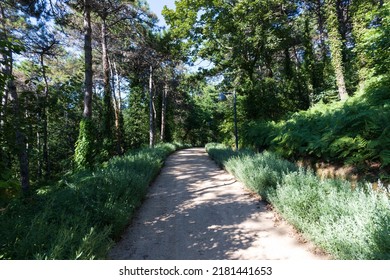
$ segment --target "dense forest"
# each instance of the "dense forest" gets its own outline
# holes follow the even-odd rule
[[[385,169],[390,165],[389,104],[389,56],[390,52],[389,29],[389,4],[384,1],[371,1],[316,0],[312,1],[178,1],[176,11],[168,9],[164,11],[173,36],[187,55],[187,59],[191,62],[202,60],[210,62],[209,66],[202,70],[200,76],[219,78],[214,88],[218,92],[237,92],[238,120],[240,146],[271,150],[291,159],[309,159],[340,164],[352,164],[362,171],[379,166],[381,177],[389,179]],[[215,123],[221,141],[232,144],[232,115],[225,112],[224,121]],[[201,100],[200,104],[214,121],[219,119],[218,114]],[[214,94],[203,90],[202,97]]]
[[[172,105],[167,102],[168,97],[178,105],[180,92],[177,88],[184,74],[179,60],[172,54],[168,34],[159,29],[156,16],[150,13],[146,1],[1,1],[1,53],[2,57],[1,86],[1,177],[1,182],[28,191],[29,185],[57,178],[70,170],[86,168],[109,159],[115,155],[120,155],[130,148],[137,148],[145,144],[173,140],[175,131],[169,130],[175,120],[170,112]]]
[[[269,150],[287,159],[352,166],[358,173],[374,181],[389,182],[390,176],[390,2],[380,0],[177,0],[175,9],[164,8],[163,14],[168,25],[167,29],[159,26],[157,16],[150,11],[147,1],[96,0],[0,0],[0,211],[6,216],[11,200],[38,195],[43,188],[60,188],[69,176],[79,176],[107,166],[108,162],[117,161],[138,149],[157,146],[161,143],[186,143],[193,146],[202,146],[210,142],[218,142],[233,146],[235,141],[233,105],[237,105],[238,135],[239,147],[258,151]],[[31,251],[15,258],[64,258],[63,255],[34,255]],[[219,102],[220,93],[225,93],[229,102]],[[3,254],[0,250],[0,258],[13,258],[12,254]],[[233,104],[232,94],[237,97],[237,104]]]

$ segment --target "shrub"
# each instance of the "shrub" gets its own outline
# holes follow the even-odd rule
[[[351,184],[347,181],[328,179],[322,180],[315,176],[312,172],[302,170],[284,175],[274,192],[269,194],[270,201],[285,218],[326,251],[340,259],[390,259],[390,224],[388,223],[390,216],[389,200],[385,193],[370,191],[371,186],[365,187],[361,185],[353,190]]]
[[[237,154],[230,148],[229,148],[222,144],[216,143],[207,143],[205,147],[207,152],[212,159],[221,167],[225,166],[224,165],[224,162],[230,158],[235,156]]]
[[[246,154],[231,158],[224,163],[225,168],[239,180],[245,183],[247,187],[258,193],[263,197],[267,199],[268,190],[276,188],[278,180],[283,174],[296,170],[296,166],[289,162],[272,153],[266,151],[260,154]]]
[[[312,240],[320,247],[336,258],[343,259],[390,259],[390,203],[388,194],[384,185],[375,192],[372,185],[360,183],[357,187],[353,188],[350,182],[343,180],[328,179],[322,180],[311,171],[299,169],[291,163],[270,152],[259,154],[245,152],[234,153],[231,149],[218,144],[209,144],[207,149],[225,168],[248,187],[257,192],[264,198],[273,204],[276,209],[291,223],[307,237]]]
[[[33,196],[26,200],[14,199],[0,215],[1,236],[0,241],[0,259],[104,259],[114,240],[119,238],[129,221],[134,211],[140,204],[147,190],[148,186],[162,167],[163,160],[178,147],[172,144],[157,145],[155,149],[143,149],[130,152],[122,157],[114,157],[103,166],[92,171],[86,170],[80,171],[63,179],[56,185],[39,188]]]
[[[85,118],[80,121],[80,126],[78,139],[76,142],[74,161],[77,169],[82,169],[87,168],[92,166],[93,160],[93,153],[94,139],[93,135],[94,131],[93,124],[89,119]]]
[[[390,78],[385,76],[372,78],[356,94],[345,102],[336,102],[329,104],[319,103],[308,110],[299,112],[292,115],[287,119],[276,123],[262,121],[249,123],[244,129],[243,134],[246,139],[243,143],[247,146],[257,148],[261,150],[265,148],[286,157],[295,159],[309,156],[328,161],[338,162],[363,166],[371,162],[380,162],[382,168],[390,167],[390,130],[387,123],[390,118]]]

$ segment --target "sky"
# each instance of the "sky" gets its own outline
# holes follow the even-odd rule
[[[150,10],[153,12],[157,15],[160,21],[160,25],[165,26],[166,26],[166,24],[162,15],[161,16],[161,12],[163,8],[165,5],[169,8],[175,8],[175,3],[174,5],[175,0],[147,0],[148,4],[149,2]]]

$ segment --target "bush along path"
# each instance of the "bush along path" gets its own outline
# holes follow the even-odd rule
[[[320,179],[311,171],[300,169],[291,163],[269,152],[259,154],[248,151],[236,153],[224,145],[211,143],[206,146],[208,153],[218,164],[222,166],[248,187],[259,194],[273,205],[281,215],[318,246],[338,259],[390,259],[390,203],[389,194],[384,186],[379,186],[375,191],[370,184],[360,184],[354,188],[349,181],[330,179]]]
[[[314,254],[314,247],[307,243],[299,242],[293,228],[278,218],[257,195],[246,188],[231,175],[217,166],[207,155],[203,147],[178,151],[168,158],[162,171],[148,191],[147,198],[135,215],[130,226],[119,243],[115,245],[108,255],[110,259],[135,259],[139,260],[178,259],[188,260],[193,259],[213,260],[238,259],[323,259],[324,255]]]
[[[0,246],[0,259],[105,259],[108,251],[124,230],[135,210],[141,203],[147,191],[147,188],[160,170],[166,157],[179,147],[172,144],[163,144],[151,149],[143,149],[130,152],[124,156],[114,158],[95,170],[78,172],[65,178],[57,184],[39,189],[28,199],[16,199],[8,204],[0,213],[0,225],[1,229]]]

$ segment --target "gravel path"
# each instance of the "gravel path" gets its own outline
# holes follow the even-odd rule
[[[149,190],[146,200],[133,219],[130,226],[123,236],[122,240],[116,244],[109,254],[109,259],[129,259],[140,260],[147,259],[156,260],[160,259],[169,260],[213,260],[244,259],[248,260],[261,259],[324,259],[323,255],[314,253],[314,248],[309,242],[304,243],[298,240],[294,230],[284,222],[280,220],[274,212],[267,209],[267,205],[260,200],[258,196],[248,191],[228,173],[220,169],[213,161],[209,159],[203,148],[194,148],[179,151],[170,156],[160,174]]]

